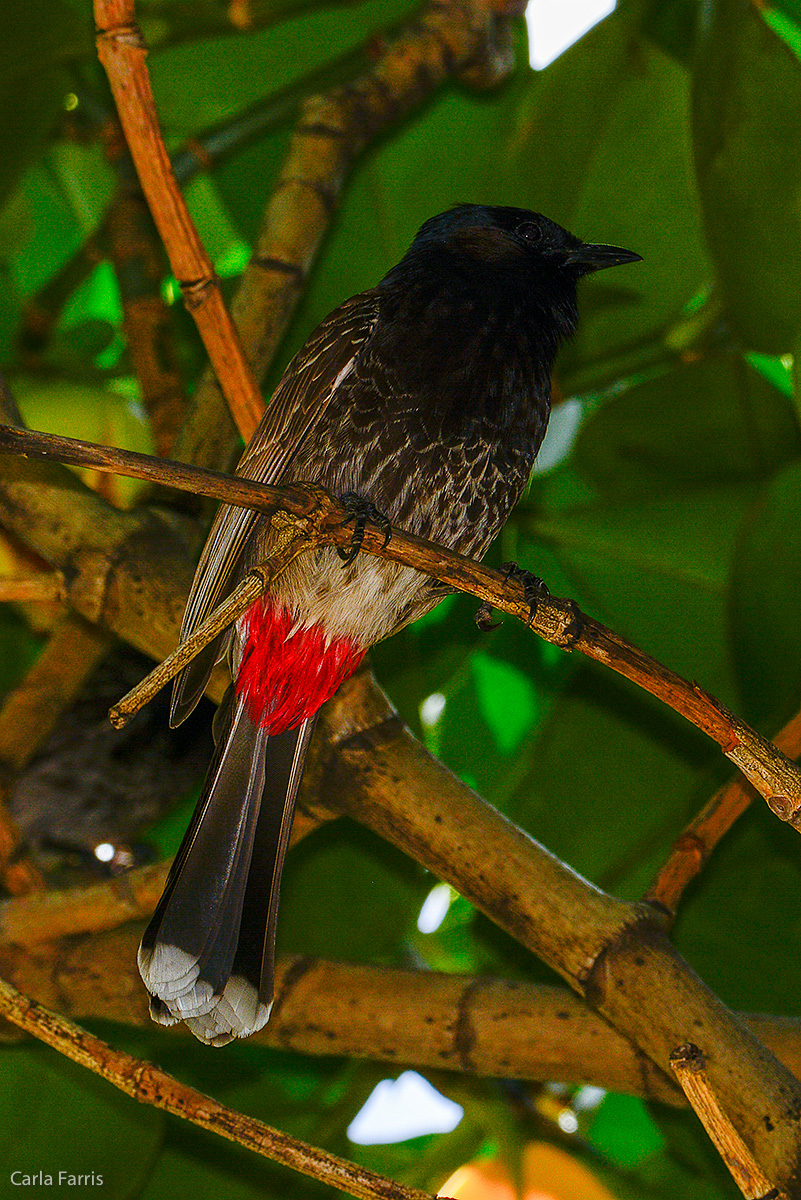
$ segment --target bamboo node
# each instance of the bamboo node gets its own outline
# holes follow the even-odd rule
[[[777,1188],[764,1173],[747,1145],[718,1100],[707,1072],[706,1056],[696,1044],[687,1042],[673,1050],[669,1057],[669,1062],[684,1093],[746,1200],[788,1200],[786,1193]]]
[[[130,22],[118,26],[97,31],[97,41],[104,41],[146,51],[146,44],[138,25],[134,22]]]
[[[191,311],[200,308],[205,303],[209,293],[218,289],[220,285],[219,277],[215,274],[197,280],[187,281],[178,281],[186,308]]]

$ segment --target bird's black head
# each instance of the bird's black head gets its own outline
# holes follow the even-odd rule
[[[533,395],[541,399],[549,394],[552,368],[559,346],[575,332],[578,318],[576,283],[581,276],[612,265],[636,260],[641,256],[618,247],[587,244],[541,214],[518,208],[462,204],[424,222],[405,257],[379,283],[383,335],[394,343],[384,356],[396,355],[395,376],[409,392],[434,391],[459,414],[511,413],[515,397]]]
[[[537,283],[552,284],[558,279],[573,282],[583,275],[611,266],[639,260],[640,255],[619,247],[586,243],[543,215],[528,210],[510,207],[462,204],[426,221],[417,234],[410,253],[445,251],[454,261],[461,260],[468,269],[485,267],[502,275],[510,274],[528,278],[535,287]]]

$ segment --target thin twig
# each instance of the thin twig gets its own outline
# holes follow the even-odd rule
[[[776,816],[801,830],[801,773],[794,763],[696,684],[690,683],[604,626],[578,611],[573,601],[543,595],[533,617],[520,582],[436,544],[393,528],[390,542],[385,547],[383,532],[378,525],[367,525],[362,548],[367,552],[409,566],[475,597],[522,620],[544,639],[569,651],[574,649],[612,668],[662,700],[712,738],[766,800]],[[349,545],[351,534],[342,504],[322,488],[310,484],[266,485],[132,452],[5,426],[0,428],[0,451],[63,462],[146,479],[271,514],[278,510],[301,520],[301,530],[310,544]],[[308,521],[314,522],[315,533],[309,533]]]
[[[673,915],[686,888],[704,867],[716,846],[736,821],[749,807],[756,793],[748,783],[738,776],[718,790],[678,837],[667,860],[642,899]],[[774,745],[792,760],[801,756],[801,712],[795,715],[772,740]]]
[[[23,995],[9,984],[0,979],[0,1013],[17,1026],[104,1079],[134,1099],[181,1117],[242,1146],[362,1200],[433,1200],[428,1193],[404,1186],[235,1111],[179,1081],[154,1065],[113,1048],[77,1025]]]
[[[687,1043],[673,1051],[670,1057],[670,1064],[689,1101],[746,1200],[788,1200],[787,1194],[776,1187],[768,1180],[744,1142],[722,1109],[710,1085],[707,1075],[704,1055],[696,1044]]]
[[[248,573],[232,594],[203,621],[189,638],[179,644],[176,649],[109,710],[109,719],[116,728],[123,728],[134,714],[139,711],[219,634],[236,621],[254,601],[262,596],[276,576],[270,571],[257,567]]]
[[[159,129],[149,77],[145,63],[146,48],[134,20],[134,0],[94,0],[98,54],[107,73],[125,135],[146,198],[186,304],[195,321],[232,412],[244,436],[249,436],[263,413],[263,401],[240,342],[239,336],[222,298],[218,277],[201,243],[177,185]]]

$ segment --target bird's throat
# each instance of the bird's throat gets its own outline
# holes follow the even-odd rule
[[[237,694],[243,697],[252,721],[273,735],[295,727],[312,715],[332,696],[341,683],[356,670],[366,651],[350,638],[330,639],[321,624],[305,625],[285,607],[277,607],[268,596],[250,607],[240,625],[244,646],[236,684]]]

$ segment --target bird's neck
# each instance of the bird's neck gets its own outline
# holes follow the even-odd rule
[[[527,392],[538,398],[548,397],[554,360],[561,344],[574,333],[578,317],[573,284],[527,278],[522,286],[518,272],[499,270],[498,264],[463,264],[433,259],[430,248],[420,261],[410,254],[387,276],[378,289],[381,300],[382,329],[390,330],[396,355],[403,358],[402,383],[411,389],[434,390],[462,401],[507,406],[510,396]],[[409,359],[408,346],[415,346],[414,362]]]

